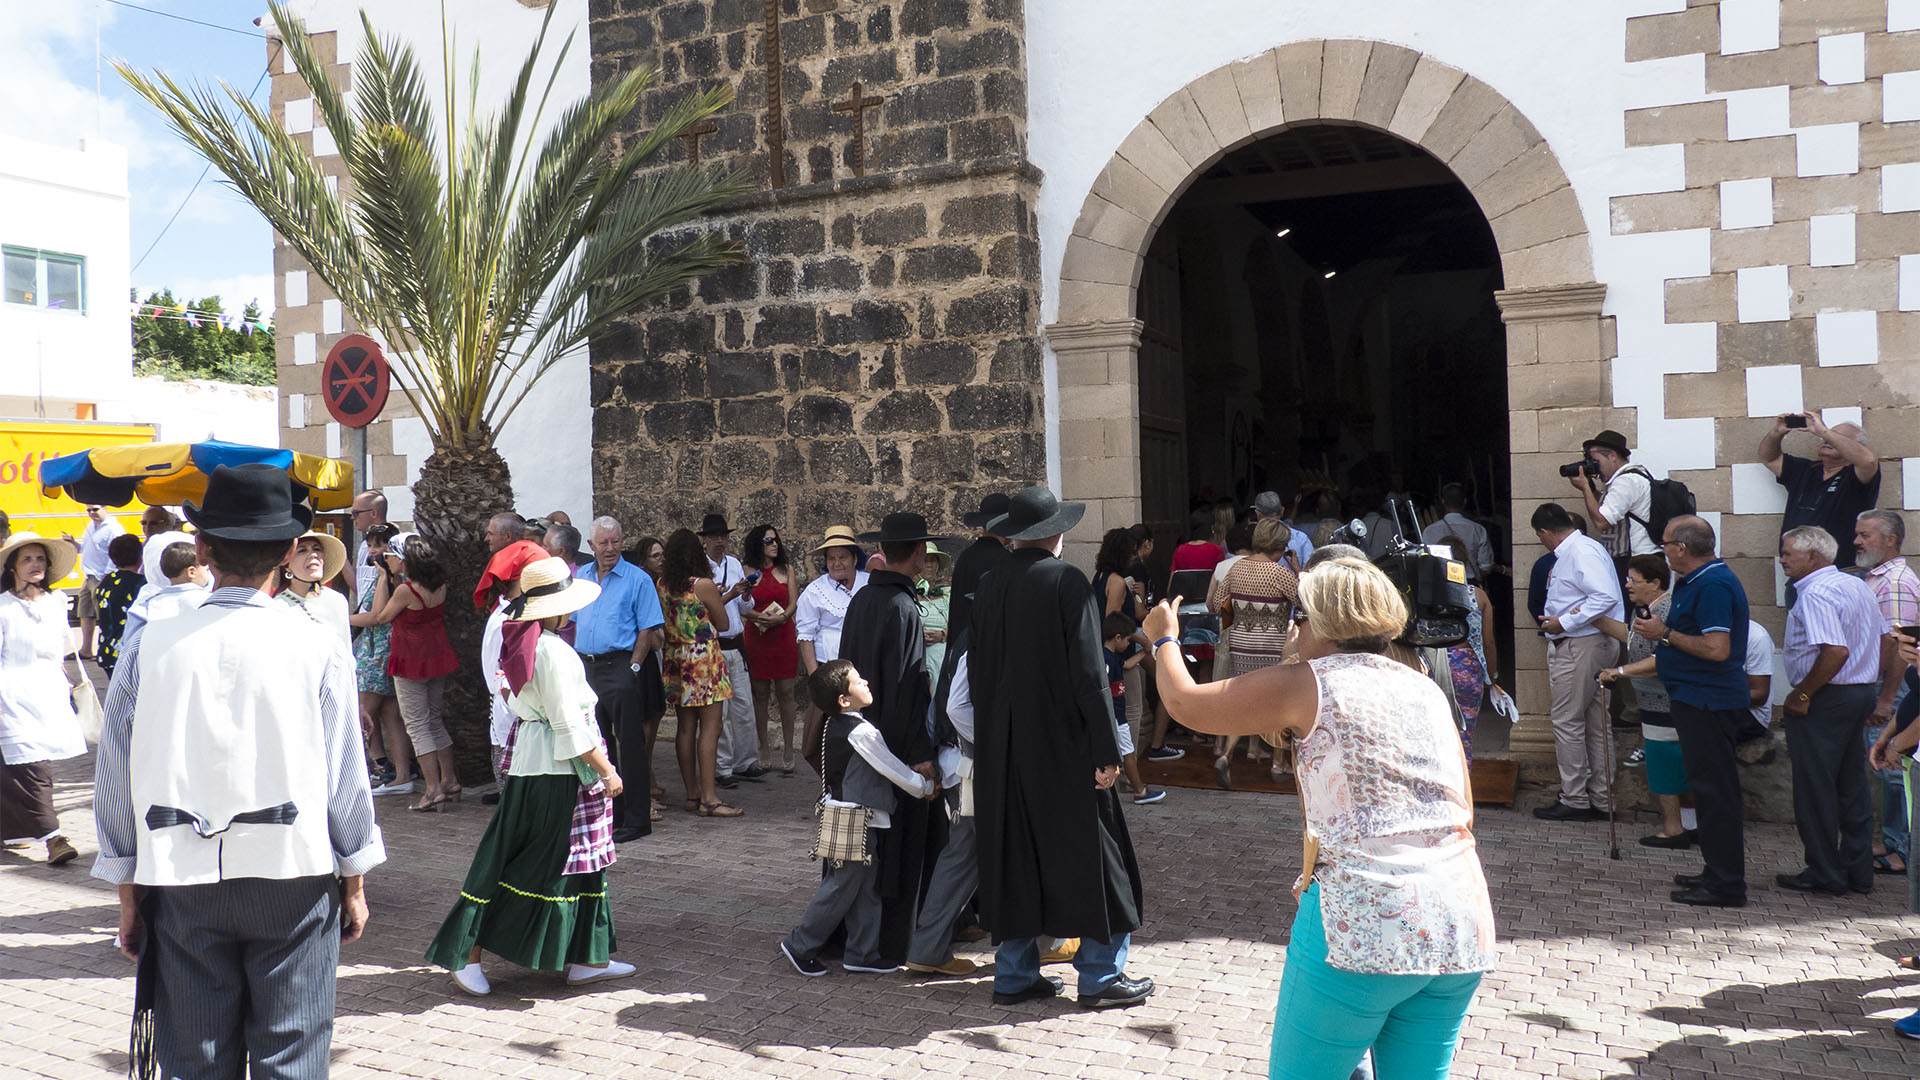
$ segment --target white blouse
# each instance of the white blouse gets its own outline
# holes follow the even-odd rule
[[[796,604],[794,618],[797,640],[813,642],[816,664],[838,658],[846,613],[853,597],[867,582],[869,574],[857,571],[851,587],[845,587],[826,574],[814,579],[802,592]]]
[[[62,592],[44,592],[29,603],[11,592],[0,594],[0,756],[7,764],[18,765],[73,758],[86,752],[86,744],[71,702],[72,684],[63,670],[63,659],[69,647],[68,600]]]
[[[603,744],[595,715],[597,697],[587,682],[582,662],[573,649],[551,631],[542,631],[536,645],[534,668],[530,680],[506,702],[513,715],[527,722],[519,723],[509,773],[515,776],[577,774],[572,761]]]
[[[335,589],[320,586],[312,589],[304,599],[289,588],[276,593],[276,599],[305,614],[316,622],[336,632],[342,643],[351,648],[352,635],[349,619],[349,605],[345,596]]]

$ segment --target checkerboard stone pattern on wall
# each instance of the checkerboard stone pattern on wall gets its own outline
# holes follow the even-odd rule
[[[1920,5],[1904,0],[1722,0],[1627,20],[1625,40],[1629,64],[1700,64],[1704,76],[1698,97],[1625,113],[1629,147],[1675,146],[1683,164],[1673,190],[1613,198],[1614,235],[1689,232],[1704,237],[1709,254],[1706,274],[1666,280],[1665,323],[1711,325],[1715,362],[1662,372],[1666,418],[1712,418],[1714,468],[1678,472],[1719,522],[1723,555],[1744,581],[1758,618],[1781,632],[1775,553],[1784,493],[1757,460],[1757,444],[1780,411],[1813,410],[1830,423],[1862,419],[1882,463],[1881,506],[1912,511],[1920,502],[1920,365],[1913,356],[1920,339]],[[1811,457],[1816,445],[1804,434],[1788,436],[1787,451]]]
[[[1039,175],[1026,160],[1024,17],[1019,0],[719,0],[620,4],[594,0],[590,25],[596,83],[643,64],[659,70],[641,122],[649,126],[692,89],[726,84],[736,97],[699,143],[700,159],[735,170],[751,190],[704,224],[737,239],[747,260],[639,313],[591,344],[596,509],[645,532],[685,525],[716,509],[742,527],[769,520],[805,538],[836,522],[871,528],[889,510],[911,507],[952,532],[985,490],[1004,490],[1045,477],[1038,308],[1040,275],[1033,205]],[[778,14],[780,108],[768,103],[769,8]],[[862,151],[855,155],[855,115],[832,106],[853,101],[881,98],[859,121]],[[692,147],[676,141],[670,160],[684,163]],[[784,184],[775,186],[775,142]]]
[[[282,236],[275,234],[273,250],[277,379],[282,405],[280,436],[283,448],[349,460],[358,469],[358,435],[332,419],[325,406],[320,379],[322,362],[333,345],[348,333],[365,332],[343,309],[343,305]],[[412,514],[411,483],[431,449],[422,421],[397,388],[390,396],[381,417],[366,428],[371,475],[355,477],[358,488],[378,487],[387,495],[390,521],[409,524]],[[336,144],[316,113],[311,93],[276,39],[267,41],[271,116],[317,161],[324,175],[347,191],[352,184]],[[339,55],[339,34],[329,31],[313,35],[313,47],[339,87],[351,87],[351,57]]]

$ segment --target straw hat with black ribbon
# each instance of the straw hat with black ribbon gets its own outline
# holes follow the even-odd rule
[[[549,557],[526,565],[519,575],[521,595],[509,603],[505,613],[508,620],[519,622],[530,622],[572,613],[592,603],[600,595],[600,586],[594,582],[574,578],[572,569],[563,558]]]
[[[843,547],[854,550],[858,554],[863,550],[860,539],[849,526],[835,525],[827,529],[822,543],[811,550],[810,554],[823,554],[832,549]]]
[[[48,562],[47,573],[41,583],[42,587],[51,588],[52,584],[65,578],[72,570],[79,557],[77,546],[62,538],[47,538],[30,531],[24,531],[13,534],[0,549],[0,571],[8,568],[19,550],[28,546],[38,545],[45,551]]]
[[[348,556],[343,542],[331,534],[311,530],[299,536],[298,541],[317,540],[321,548],[323,560],[321,575],[316,584],[324,584],[333,580],[346,566]],[[291,556],[287,564],[290,574],[293,560]]]

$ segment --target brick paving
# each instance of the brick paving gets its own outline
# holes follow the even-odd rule
[[[639,966],[637,978],[581,990],[492,961],[493,997],[469,999],[420,961],[489,815],[474,801],[442,815],[406,814],[397,799],[378,800],[390,861],[367,879],[374,920],[364,941],[346,950],[340,980],[335,1075],[557,1077],[595,1075],[838,1077],[939,1075],[1261,1077],[1298,861],[1298,809],[1289,797],[1176,789],[1162,805],[1128,810],[1146,879],[1149,922],[1136,937],[1129,968],[1158,981],[1161,993],[1134,1010],[1089,1015],[1064,1001],[995,1008],[985,980],[924,985],[899,976],[798,977],[774,947],[806,902],[818,869],[807,858],[813,783],[802,773],[736,789],[730,796],[749,816],[722,822],[670,810],[652,838],[627,847],[611,873],[621,957]],[[1607,859],[1605,825],[1545,825],[1516,810],[1481,810],[1478,828],[1506,954],[1476,999],[1453,1075],[1474,1078],[1913,1077],[1920,1074],[1920,1044],[1899,1042],[1887,1022],[1920,1005],[1920,975],[1895,969],[1890,957],[1920,951],[1920,919],[1904,916],[1904,883],[1885,877],[1873,896],[1818,900],[1769,887],[1773,872],[1798,868],[1790,829],[1763,825],[1748,834],[1753,900],[1744,911],[1688,910],[1666,902],[1670,873],[1697,868],[1694,857],[1633,846],[1646,822],[1626,823],[1622,862]],[[0,854],[0,1075],[66,1078],[123,1074],[131,966],[113,950],[114,893],[84,874],[93,853],[89,758],[60,767],[59,807],[84,859],[62,870],[44,867],[37,850]]]

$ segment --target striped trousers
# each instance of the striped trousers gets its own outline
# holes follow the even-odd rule
[[[214,884],[159,888],[146,948],[157,949],[154,1050],[161,1075],[189,1080],[231,1080],[249,1072],[253,1080],[326,1080],[335,1008],[335,980],[340,948],[340,907],[337,879],[329,875],[286,880],[236,879]]]

